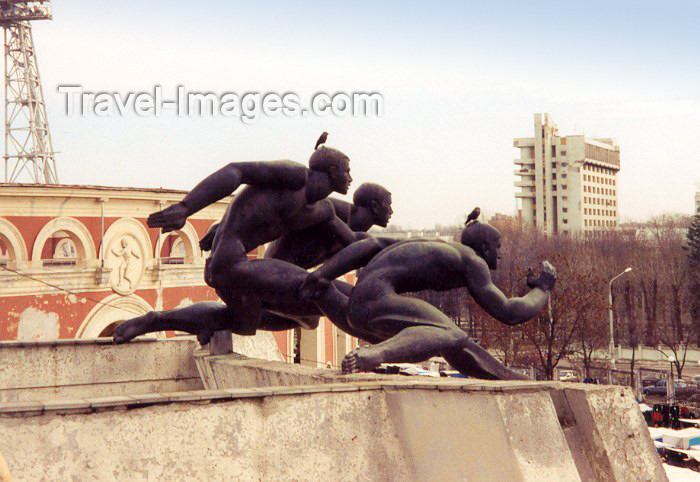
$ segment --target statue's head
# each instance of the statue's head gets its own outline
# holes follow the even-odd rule
[[[391,206],[392,202],[391,193],[383,187],[377,184],[371,183],[362,183],[354,193],[353,198],[353,203],[358,206],[364,207],[368,209],[372,212],[373,220],[373,224],[383,227],[387,226],[393,212]]]
[[[333,191],[343,194],[347,194],[349,186],[352,181],[350,174],[349,158],[339,150],[321,145],[314,151],[309,160],[309,168],[315,171],[324,172],[329,176]]]
[[[466,225],[461,234],[461,243],[473,249],[481,258],[485,260],[488,266],[492,270],[497,269],[498,259],[500,259],[501,236],[499,231],[494,227],[490,225],[473,221]]]

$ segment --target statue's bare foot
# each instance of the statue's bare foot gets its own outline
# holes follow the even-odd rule
[[[160,227],[164,233],[180,229],[185,225],[188,213],[186,207],[181,203],[177,203],[161,211],[153,213],[148,217],[147,222],[148,226],[152,228]]]
[[[370,371],[381,363],[380,359],[374,347],[358,347],[347,354],[342,361],[342,373],[354,373]]]
[[[118,344],[124,344],[136,337],[150,332],[149,330],[150,324],[153,318],[153,311],[143,316],[129,320],[117,327],[113,334],[113,343]]]

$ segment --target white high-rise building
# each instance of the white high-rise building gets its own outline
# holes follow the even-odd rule
[[[696,214],[700,214],[700,192],[696,192],[695,197],[695,204]]]
[[[577,232],[595,232],[614,228],[619,222],[617,187],[617,174],[620,169],[620,150],[612,138],[587,138],[583,135],[559,136],[558,129],[547,113],[534,115],[534,137],[514,139],[514,147],[520,148],[520,158],[514,161],[517,167],[514,173],[521,178],[514,185],[522,189],[514,195],[518,198],[523,223],[534,225],[545,234],[571,234]]]

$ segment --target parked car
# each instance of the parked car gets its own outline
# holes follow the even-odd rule
[[[666,395],[667,391],[667,380],[658,380],[655,385],[646,387],[642,390],[645,395]],[[676,391],[692,388],[685,381],[679,380],[675,380],[674,384]]]
[[[645,387],[650,386],[654,386],[660,379],[657,375],[656,377],[648,378],[643,378],[642,381],[642,386]]]
[[[578,381],[578,376],[575,370],[560,370],[559,375],[559,380],[562,381]]]

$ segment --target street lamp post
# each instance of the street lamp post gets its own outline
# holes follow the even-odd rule
[[[614,341],[613,312],[612,284],[616,279],[629,272],[632,271],[632,267],[627,267],[623,272],[612,278],[609,282],[609,312],[610,334],[610,343],[609,347],[610,363],[610,373],[609,382],[612,384],[613,377],[612,372],[615,368]]]
[[[669,375],[667,379],[667,402],[670,404],[675,397],[675,383],[673,373],[673,364],[676,359],[674,354],[668,355],[668,360],[670,364],[670,368]]]

